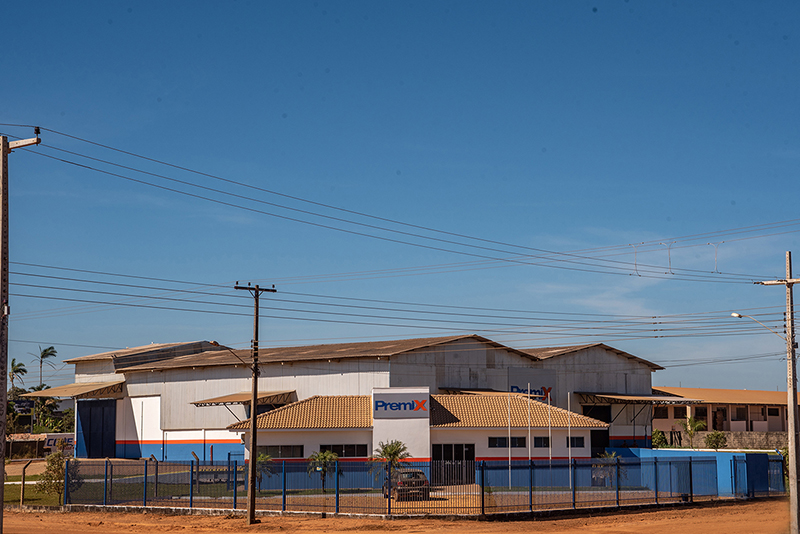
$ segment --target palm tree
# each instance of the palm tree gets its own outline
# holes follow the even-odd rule
[[[9,378],[11,382],[11,386],[12,390],[15,387],[14,382],[17,378],[23,385],[24,383],[21,377],[27,374],[27,370],[25,366],[22,362],[17,363],[15,358],[13,358],[9,367]]]
[[[374,454],[370,457],[370,461],[381,462],[388,462],[393,467],[398,467],[401,461],[412,456],[408,451],[406,445],[402,442],[398,440],[394,440],[385,443],[383,442],[379,442],[379,447],[375,449]]]
[[[314,452],[308,458],[308,473],[310,477],[314,473],[319,473],[321,479],[323,495],[325,493],[326,485],[326,479],[328,470],[332,468],[334,469],[339,458],[337,454],[329,450]]]
[[[52,346],[43,349],[39,345],[39,354],[30,353],[39,363],[39,371],[40,385],[43,384],[43,380],[42,375],[43,364],[47,364],[52,368],[56,367],[52,362],[46,361],[49,358],[53,358],[57,356],[57,350]]]
[[[387,481],[389,477],[390,469],[399,467],[401,460],[411,457],[406,445],[402,442],[398,440],[394,440],[387,442],[379,442],[378,446],[369,460],[372,464],[369,471],[374,474],[376,480],[385,471]]]
[[[683,427],[684,431],[689,439],[690,446],[693,450],[693,439],[698,432],[706,428],[706,423],[702,420],[695,419],[694,417],[690,417],[690,418],[686,420],[682,419],[677,422]]]

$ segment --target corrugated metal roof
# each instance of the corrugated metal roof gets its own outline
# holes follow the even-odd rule
[[[273,363],[318,360],[331,360],[374,357],[390,357],[415,350],[448,343],[464,339],[471,339],[504,349],[528,359],[536,359],[527,354],[477,335],[459,335],[454,336],[383,341],[272,348],[260,348],[259,353],[259,363]],[[228,365],[252,361],[251,349],[231,350],[216,350],[194,355],[129,367],[126,371],[138,371],[161,370],[180,368]]]
[[[523,352],[537,359],[543,360],[574,353],[586,349],[598,347],[615,353],[628,359],[633,360],[648,366],[653,370],[663,370],[664,368],[654,363],[620,350],[601,343],[572,346],[554,347],[534,348],[522,349]]]
[[[765,405],[787,405],[788,396],[787,392],[755,390],[717,389],[705,388],[692,388],[659,386],[653,388],[653,392],[700,400],[704,403],[717,404],[735,404],[742,405],[746,404]]]
[[[574,428],[607,428],[606,423],[539,402],[518,394],[500,395],[430,395],[430,427],[435,428],[503,428],[508,426],[510,412],[512,428],[528,427],[528,403],[530,403],[530,426],[537,428],[546,428],[550,419],[552,427],[565,428],[570,425]],[[303,429],[372,428],[371,395],[352,396],[315,396],[257,416],[257,429]],[[251,427],[248,420],[231,425],[229,429],[246,431]]]
[[[96,361],[112,361],[116,371],[125,370],[145,364],[152,364],[182,357],[190,358],[200,353],[211,350],[215,346],[207,341],[193,341],[176,343],[154,344],[112,351],[69,359],[64,362],[74,364]]]
[[[105,395],[115,395],[122,392],[122,386],[124,380],[89,383],[76,383],[50,388],[44,390],[23,394],[22,397],[66,397],[89,398],[95,398]]]
[[[192,402],[195,406],[210,406],[230,404],[234,404],[249,405],[252,399],[252,392],[241,392],[223,396]],[[295,390],[286,390],[284,391],[278,391],[258,392],[256,404],[286,404],[293,401],[296,397]]]

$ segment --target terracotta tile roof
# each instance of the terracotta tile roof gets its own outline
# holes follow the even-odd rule
[[[371,396],[366,395],[350,396],[314,396],[258,416],[257,429],[303,429],[372,428]],[[431,395],[430,408],[430,426],[434,428],[503,428],[508,426],[508,414],[509,394],[503,395]],[[518,394],[510,394],[511,427],[528,427],[528,401],[531,407],[531,427],[542,428],[548,427],[548,406]],[[572,428],[606,428],[608,424],[573,412],[569,418]],[[550,407],[552,427],[566,428],[568,424],[568,411],[557,407]],[[249,430],[249,419],[229,426],[229,430]]]
[[[652,388],[654,392],[692,399],[699,399],[705,403],[743,405],[747,404],[766,405],[787,405],[787,391],[773,391],[751,390],[720,389],[700,388],[667,387],[660,386]]]
[[[343,428],[355,429],[362,428],[366,429],[372,427],[371,406],[371,397],[363,395],[355,396],[314,396],[257,416],[257,429],[330,429]],[[250,430],[250,421],[246,420],[227,427],[231,430]]]
[[[664,368],[654,363],[620,350],[601,343],[572,346],[535,348],[523,349],[521,351],[537,359],[547,359],[561,356],[577,352],[581,350],[597,347],[613,352],[628,359],[640,362],[654,370],[663,370]]]
[[[431,395],[431,427],[440,428],[498,428],[507,427],[509,423],[509,403],[511,416],[511,427],[528,427],[528,405],[530,401],[530,423],[532,427],[548,427],[548,404],[533,400],[528,400],[527,396],[516,394],[504,395]],[[550,419],[552,427],[565,428],[570,424],[575,428],[606,428],[608,424],[573,412],[569,417],[567,410],[553,406],[550,409]]]
[[[477,335],[459,335],[454,336],[381,341],[272,348],[260,348],[259,353],[260,363],[270,363],[376,357],[392,357],[403,353],[465,339],[471,339],[504,349],[528,359],[536,359],[525,353]],[[233,365],[251,361],[251,349],[229,351],[225,350],[216,350],[127,368],[126,371],[139,371],[160,370],[191,367]]]

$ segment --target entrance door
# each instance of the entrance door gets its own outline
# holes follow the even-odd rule
[[[431,481],[431,485],[452,485],[473,484],[475,480],[475,444],[432,444]]]
[[[77,400],[76,429],[77,438],[76,449],[76,457],[91,458],[101,458],[116,457],[115,443],[116,417],[116,400]]]

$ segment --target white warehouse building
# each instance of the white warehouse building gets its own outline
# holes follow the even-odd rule
[[[266,426],[258,435],[259,448],[295,445],[277,437],[295,431],[320,433],[319,421],[303,429],[279,429],[268,426],[278,414],[295,413],[311,399],[342,397],[368,399],[387,388],[409,388],[429,396],[429,406],[440,406],[464,422],[452,427],[441,427],[431,411],[422,445],[414,447],[414,457],[431,458],[449,454],[442,445],[466,446],[477,459],[508,456],[508,446],[520,455],[528,434],[516,423],[508,425],[515,432],[510,443],[491,439],[506,436],[495,426],[469,426],[474,417],[449,406],[449,401],[493,410],[494,422],[499,421],[498,406],[526,401],[529,390],[537,411],[550,404],[560,414],[572,413],[565,424],[551,424],[550,430],[561,434],[546,451],[536,451],[535,457],[587,457],[611,446],[649,444],[652,399],[651,374],[660,366],[603,344],[543,349],[518,350],[474,334],[446,337],[260,349],[258,411]],[[224,460],[228,453],[242,454],[245,429],[239,423],[248,419],[251,390],[250,350],[234,350],[206,341],[145,346],[68,359],[75,367],[75,383],[43,391],[40,395],[76,398],[76,456],[85,457],[155,458],[159,460],[187,460],[195,454],[203,460]],[[370,412],[370,426],[358,429],[363,435],[356,441],[335,441],[335,433],[319,443],[319,436],[303,442],[303,450],[273,450],[273,457],[305,457],[321,444],[344,446],[357,458],[369,455],[376,439],[390,438]],[[583,447],[568,451],[566,434],[574,427],[576,437],[583,436]],[[396,434],[396,439],[413,442],[413,435]],[[351,430],[326,427],[325,433],[340,431],[350,435]],[[533,425],[541,439],[542,419]]]

